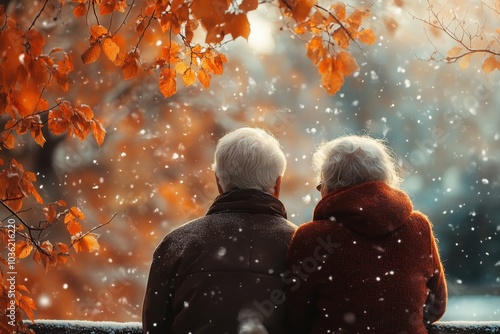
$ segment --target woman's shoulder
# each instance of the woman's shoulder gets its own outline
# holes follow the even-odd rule
[[[319,220],[307,222],[303,224],[299,225],[294,235],[294,239],[299,238],[308,238],[327,235],[328,234],[340,234],[344,228],[341,224],[332,219],[333,220]]]

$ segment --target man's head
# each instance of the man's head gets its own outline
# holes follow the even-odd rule
[[[320,190],[323,196],[329,192],[338,190],[345,187],[354,186],[369,181],[382,181],[391,186],[398,187],[401,181],[396,168],[397,166],[389,148],[380,140],[375,139],[368,136],[356,136],[352,135],[338,138],[323,144],[319,147],[313,156],[313,169],[315,170],[317,180],[321,186]]]
[[[274,194],[275,196],[279,195],[280,182],[286,168],[286,159],[278,141],[271,135],[263,129],[257,128],[244,127],[231,132],[227,134],[219,140],[215,153],[213,167],[217,180],[220,193],[236,189],[257,189]]]

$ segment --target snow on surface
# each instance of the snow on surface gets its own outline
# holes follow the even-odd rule
[[[91,334],[138,334],[142,333],[141,328],[141,323],[137,322],[127,322],[123,323],[113,322],[97,322],[74,320],[69,321],[65,320],[36,320],[35,324],[30,325],[37,334],[64,334],[68,333]],[[449,322],[445,321],[434,324],[428,334],[453,333],[459,334],[462,333],[476,334],[491,333],[500,333],[500,321],[486,321],[482,322],[474,321],[457,321]]]
[[[79,320],[36,320],[34,324],[28,323],[31,328],[35,330],[36,334],[57,334],[62,333],[99,334],[134,334],[142,333],[142,327],[140,322],[126,322],[122,323],[105,321],[106,322],[98,322]]]

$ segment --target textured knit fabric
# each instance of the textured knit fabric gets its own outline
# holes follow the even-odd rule
[[[286,270],[285,261],[286,253],[296,226],[287,221],[285,208],[279,200],[270,194],[255,190],[236,190],[220,195],[209,209],[207,215],[184,225],[169,233],[155,250],[148,281],[143,309],[143,332],[153,334],[159,333],[166,334],[237,333],[240,327],[261,324],[262,332],[285,334],[284,283],[279,274]]]
[[[300,226],[295,233],[287,257],[287,263],[290,269],[285,279],[287,286],[286,294],[288,314],[287,319],[290,334],[327,333],[341,333],[416,334],[427,333],[426,325],[439,319],[445,311],[447,295],[444,273],[429,220],[422,213],[415,211],[409,198],[404,192],[393,188],[382,182],[368,182],[331,193],[320,200],[315,209],[312,222]]]

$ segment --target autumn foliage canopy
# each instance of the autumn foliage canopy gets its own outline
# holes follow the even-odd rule
[[[240,37],[247,39],[251,29],[247,14],[263,4],[257,0],[229,1],[225,0],[126,1],[74,0],[71,4],[63,1],[57,4],[60,10],[70,6],[75,20],[85,20],[88,30],[88,48],[78,55],[59,47],[47,47],[49,36],[44,36],[39,29],[38,16],[55,4],[45,1],[30,26],[22,26],[4,6],[0,6],[0,116],[2,121],[0,131],[0,149],[4,151],[15,150],[20,137],[29,134],[38,145],[43,146],[46,141],[44,132],[56,136],[65,135],[83,140],[91,134],[99,146],[104,142],[106,131],[101,121],[95,117],[91,105],[61,97],[49,99],[54,96],[71,96],[73,84],[72,74],[75,62],[86,64],[95,63],[103,57],[120,71],[125,81],[143,73],[157,78],[159,89],[166,99],[176,93],[179,79],[186,87],[197,82],[209,89],[211,76],[223,74],[226,56],[218,50],[223,44]],[[63,199],[46,204],[37,190],[35,173],[26,170],[15,158],[8,161],[0,160],[0,203],[9,214],[2,218],[1,243],[9,252],[2,260],[0,306],[4,311],[12,302],[15,316],[0,315],[1,331],[25,330],[21,320],[25,317],[33,320],[34,301],[28,295],[27,287],[17,282],[13,290],[7,280],[10,265],[29,257],[46,268],[65,263],[73,250],[77,252],[91,252],[99,249],[97,235],[92,232],[103,224],[96,226],[85,232],[82,226],[85,220],[85,214],[75,205],[67,209]],[[318,69],[323,87],[330,93],[338,92],[345,78],[358,69],[356,61],[348,51],[350,44],[358,41],[369,44],[376,42],[371,30],[362,28],[363,19],[369,15],[369,10],[354,8],[350,13],[340,1],[325,9],[310,0],[280,1],[276,4],[290,23],[295,34],[305,36],[307,55]],[[24,221],[22,215],[26,205],[34,205],[30,198],[42,206],[44,216],[37,222]],[[45,232],[57,224],[64,224],[70,239],[65,242],[47,240]],[[153,56],[141,56],[143,44],[155,39],[162,42]],[[10,234],[9,223],[15,228],[15,235]]]

